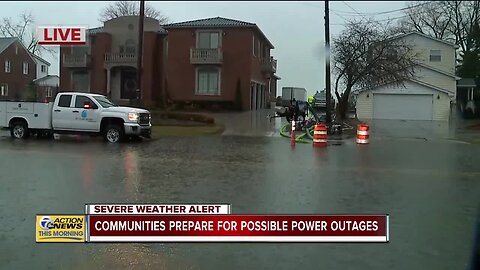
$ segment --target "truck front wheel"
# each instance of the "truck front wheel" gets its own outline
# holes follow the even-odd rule
[[[29,131],[27,125],[24,121],[17,121],[13,123],[10,130],[11,137],[17,139],[24,139],[28,138],[29,134]]]
[[[122,128],[118,125],[108,125],[104,132],[104,137],[105,141],[112,143],[116,143],[120,142],[123,138],[124,136],[124,132]]]

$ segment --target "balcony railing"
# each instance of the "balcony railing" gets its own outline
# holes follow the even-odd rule
[[[106,64],[129,64],[136,63],[137,59],[137,55],[136,54],[128,53],[107,53],[105,54],[105,58],[104,60]]]
[[[221,64],[223,61],[223,53],[221,49],[219,48],[191,48],[190,53],[190,60],[191,64]]]
[[[262,60],[261,58],[262,71],[264,72],[275,73],[277,68],[277,60],[272,58],[263,58]]]
[[[87,67],[89,64],[90,57],[88,54],[78,55],[72,55],[64,54],[63,57],[63,64],[65,67],[74,68],[78,68]]]

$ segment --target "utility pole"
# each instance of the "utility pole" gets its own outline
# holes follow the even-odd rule
[[[139,27],[138,43],[137,62],[137,81],[136,98],[138,103],[136,104],[140,105],[143,104],[142,99],[143,97],[141,81],[143,68],[142,69],[143,57],[143,47],[144,25],[144,7],[145,1],[141,0],[140,3]]]
[[[326,100],[326,120],[328,126],[331,122],[331,89],[330,66],[330,46],[329,23],[329,1],[325,0],[325,29],[326,55],[325,57],[326,61],[325,72]]]

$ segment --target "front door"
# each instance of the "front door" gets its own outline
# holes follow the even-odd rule
[[[78,112],[75,117],[75,125],[77,129],[84,131],[99,131],[100,127],[100,113],[97,104],[87,96],[80,95],[76,95],[74,105],[75,108]],[[85,104],[90,104],[89,108],[84,108]]]
[[[137,86],[136,81],[137,80],[136,75],[136,71],[133,69],[122,69],[121,74],[121,88],[120,99],[131,99],[135,98],[136,90]]]

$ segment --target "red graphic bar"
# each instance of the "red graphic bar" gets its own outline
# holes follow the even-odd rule
[[[92,242],[388,242],[389,231],[388,226],[388,215],[92,215],[88,217],[89,232],[87,241]]]

